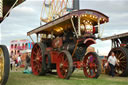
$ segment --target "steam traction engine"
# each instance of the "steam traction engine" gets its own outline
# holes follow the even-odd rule
[[[50,72],[55,69],[57,70],[57,73],[60,78],[69,79],[69,78],[75,69],[76,68],[83,68],[84,75],[87,77],[92,78],[98,78],[100,74],[101,70],[101,68],[100,63],[98,55],[94,52],[87,52],[87,48],[91,45],[96,43],[96,41],[95,40],[99,37],[96,37],[96,33],[97,35],[101,24],[108,22],[108,17],[105,15],[97,11],[88,9],[82,9],[84,10],[73,11],[67,14],[45,24],[33,30],[28,32],[27,34],[32,40],[31,36],[32,34],[36,34],[37,36],[37,43],[34,44],[31,55],[31,61],[32,71],[34,75],[44,75],[48,72]],[[38,42],[39,40],[38,40],[40,36],[40,42]]]
[[[111,40],[112,42],[112,48],[109,53],[108,56],[110,56],[111,52],[114,52],[117,59],[118,59],[118,64],[120,65],[116,65],[115,70],[116,75],[121,76],[128,76],[128,32],[126,33],[124,33],[120,34],[107,37],[103,38],[100,39],[104,41],[105,40]],[[106,69],[106,73],[111,69],[108,69],[110,68]]]

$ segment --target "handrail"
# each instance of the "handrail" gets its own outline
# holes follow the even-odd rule
[[[3,0],[0,0],[0,17],[3,17]]]

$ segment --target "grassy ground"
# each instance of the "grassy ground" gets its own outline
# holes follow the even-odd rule
[[[7,85],[128,85],[128,77],[115,77],[113,78],[107,75],[103,75],[103,74],[97,79],[92,79],[84,77],[83,73],[80,71],[75,71],[72,75],[70,79],[71,80],[66,80],[58,78],[57,75],[53,75],[41,76],[35,76],[31,74],[24,74],[21,72],[11,72],[10,75],[9,79],[7,83]]]

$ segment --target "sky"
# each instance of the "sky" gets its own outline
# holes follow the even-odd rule
[[[43,0],[26,0],[26,1],[12,10],[10,14],[0,25],[0,43],[6,45],[9,49],[10,42],[11,40],[22,39],[31,39],[27,36],[27,32],[40,26],[40,17],[42,6]],[[104,37],[109,36],[126,32],[128,32],[128,0],[80,0],[80,9],[91,9],[99,11],[103,13],[109,17],[109,22],[103,25],[102,28],[104,28],[102,37]],[[100,55],[107,55],[111,48],[111,41],[109,40],[106,41],[96,40],[97,43],[94,45],[93,46],[98,51]]]

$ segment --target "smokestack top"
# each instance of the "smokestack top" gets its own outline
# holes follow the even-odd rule
[[[79,10],[79,0],[73,0],[73,10]]]

